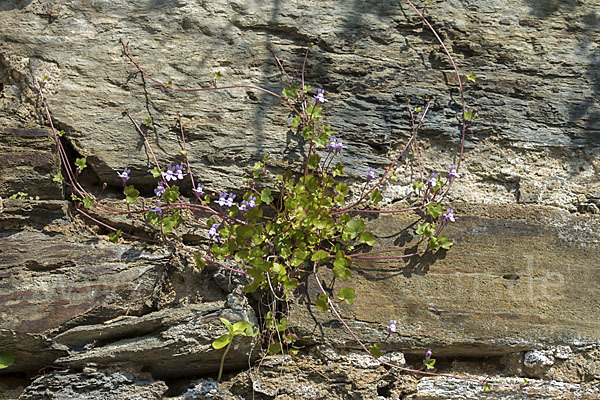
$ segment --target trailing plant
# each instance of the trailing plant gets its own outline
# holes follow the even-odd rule
[[[280,172],[272,168],[268,154],[255,163],[251,177],[244,177],[245,191],[210,193],[195,176],[189,162],[182,113],[177,114],[182,146],[179,158],[166,165],[159,161],[146,134],[153,120],[145,116],[133,116],[127,108],[124,113],[142,138],[152,161],[148,171],[156,182],[152,207],[143,202],[127,165],[117,175],[123,186],[123,207],[117,208],[84,189],[77,179],[86,167],[86,158],[78,158],[72,165],[62,143],[69,134],[55,128],[43,90],[45,84],[37,82],[33,69],[29,66],[40,95],[43,113],[53,132],[63,169],[53,179],[66,185],[79,213],[110,231],[109,240],[116,243],[125,239],[167,244],[191,255],[200,271],[210,264],[237,274],[244,280],[246,293],[260,292],[266,296],[268,309],[262,316],[261,332],[269,353],[296,353],[294,346],[297,337],[290,328],[282,305],[298,294],[298,283],[312,275],[320,291],[314,307],[324,312],[332,312],[361,347],[376,359],[381,357],[384,343],[374,343],[369,347],[361,341],[344,320],[338,308],[341,302],[352,305],[360,294],[351,285],[353,262],[360,259],[400,259],[449,250],[454,242],[443,233],[447,225],[456,221],[454,210],[443,204],[447,193],[458,178],[467,126],[476,118],[476,110],[466,110],[460,74],[450,54],[435,30],[413,4],[407,1],[434,34],[450,60],[458,78],[462,108],[461,112],[462,132],[456,162],[445,170],[425,172],[419,154],[417,135],[430,111],[431,99],[417,109],[408,104],[412,134],[399,153],[383,172],[367,165],[363,183],[354,191],[344,179],[344,164],[340,161],[344,150],[343,139],[326,120],[328,99],[323,88],[313,90],[304,80],[311,45],[309,41],[298,79],[291,77],[279,58],[272,52],[286,83],[279,94],[267,89],[250,85],[219,86],[218,82],[223,76],[219,71],[210,82],[210,87],[193,89],[177,87],[171,80],[164,84],[145,71],[135,59],[127,43],[121,40],[124,53],[142,74],[165,91],[188,93],[243,88],[261,91],[279,99],[291,111],[290,128],[304,141],[305,161],[301,169]],[[373,213],[401,213],[419,211],[422,215],[415,228],[416,240],[408,246],[372,251],[377,240],[362,215]],[[383,199],[382,188],[391,180],[395,180],[399,161],[412,149],[417,161],[419,179],[412,184],[416,201],[405,209],[377,209]],[[257,332],[252,324],[244,321],[231,322],[221,317],[228,332],[212,342],[216,351],[226,347],[221,359],[218,380],[221,379],[225,358],[235,336],[255,336]],[[104,219],[106,215],[142,216],[143,220],[156,228],[156,235],[141,237],[113,226]],[[202,226],[207,244],[196,248],[184,244],[176,234],[187,223]],[[324,287],[319,273],[328,268],[336,279],[344,283],[334,295]],[[422,370],[407,369],[382,361],[386,365],[415,373],[442,375],[430,371],[435,365],[431,349],[426,352]],[[392,320],[387,327],[388,338],[397,332],[396,321]],[[183,193],[180,184],[188,178],[193,192]],[[475,80],[472,73],[465,78]]]

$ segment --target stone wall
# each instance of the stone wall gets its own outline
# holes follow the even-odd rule
[[[456,161],[460,138],[460,105],[456,77],[434,38],[405,1],[288,1],[82,0],[67,2],[44,0],[13,0],[0,2],[0,227],[0,349],[15,350],[16,363],[0,372],[0,389],[6,398],[209,398],[321,399],[336,398],[444,399],[457,398],[597,398],[600,375],[600,83],[600,6],[595,0],[431,1],[425,13],[443,38],[462,72],[477,74],[477,81],[464,81],[467,104],[479,113],[468,133],[460,177],[449,196],[459,218],[448,234],[456,241],[451,252],[404,262],[362,262],[352,266],[358,300],[342,310],[350,325],[366,343],[384,340],[387,320],[397,319],[400,332],[386,342],[386,357],[402,365],[418,367],[426,348],[434,348],[438,371],[506,383],[533,382],[521,390],[506,387],[483,393],[481,385],[440,377],[415,376],[382,367],[362,352],[333,316],[311,308],[317,291],[310,279],[290,311],[290,323],[303,340],[299,357],[267,357],[247,368],[258,355],[251,340],[237,338],[226,363],[231,372],[218,388],[213,380],[221,355],[209,345],[224,330],[217,317],[257,321],[252,305],[225,273],[210,267],[199,273],[188,256],[169,248],[125,242],[116,245],[107,241],[107,232],[79,216],[52,177],[60,168],[50,129],[40,121],[39,101],[27,63],[42,81],[57,128],[63,130],[69,158],[85,156],[89,167],[80,178],[87,189],[108,199],[118,197],[121,183],[115,172],[130,166],[134,185],[147,197],[152,197],[151,162],[140,136],[123,112],[126,107],[137,122],[152,117],[151,141],[161,164],[180,161],[177,114],[182,112],[192,170],[209,191],[236,191],[255,163],[268,153],[277,167],[297,167],[302,161],[303,142],[288,128],[292,117],[278,100],[251,89],[177,94],[154,86],[123,54],[120,38],[127,42],[136,60],[155,78],[176,88],[208,87],[217,70],[225,77],[218,83],[257,85],[279,93],[285,84],[268,49],[269,45],[291,70],[302,62],[308,35],[315,41],[307,63],[306,82],[327,92],[326,118],[345,143],[342,158],[352,188],[361,183],[369,166],[381,171],[396,156],[411,133],[406,101],[421,106],[429,96],[435,99],[420,135],[421,156],[427,172],[443,170]],[[386,208],[403,204],[417,173],[411,156],[404,158],[398,170],[400,179],[383,190]],[[383,217],[370,220],[382,247],[412,233],[410,217]],[[201,243],[203,236],[189,230],[188,242]],[[34,199],[6,199],[19,191]],[[111,218],[117,226],[127,226],[128,220]]]

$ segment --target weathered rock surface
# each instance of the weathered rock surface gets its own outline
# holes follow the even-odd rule
[[[210,349],[210,342],[224,330],[217,316],[253,320],[252,309],[238,296],[224,298],[238,284],[223,274],[213,277],[210,268],[200,274],[186,257],[165,248],[106,243],[103,229],[92,231],[72,215],[61,186],[51,180],[59,166],[49,128],[40,126],[39,101],[28,63],[43,86],[57,127],[64,130],[68,158],[87,156],[88,167],[80,177],[87,188],[110,197],[121,188],[115,171],[132,167],[132,182],[145,195],[152,196],[151,161],[136,130],[121,112],[127,107],[138,123],[150,117],[154,123],[147,132],[161,164],[181,161],[176,112],[182,112],[191,165],[196,177],[211,191],[237,190],[256,160],[269,153],[276,167],[299,165],[303,143],[289,128],[291,117],[278,100],[247,89],[193,94],[173,94],[150,83],[122,54],[119,38],[126,40],[139,63],[156,78],[177,88],[208,87],[217,70],[225,76],[218,84],[253,84],[281,93],[284,83],[266,46],[284,58],[289,71],[302,62],[307,36],[315,38],[305,78],[313,88],[324,87],[328,100],[323,113],[345,145],[341,158],[351,183],[361,183],[369,165],[380,171],[404,144],[410,130],[406,100],[419,107],[429,95],[435,98],[420,137],[420,152],[426,171],[445,171],[456,159],[459,136],[456,78],[434,39],[406,3],[203,1],[90,1],[10,0],[0,4],[0,117],[0,349],[15,350],[16,363],[1,372],[0,395],[18,397],[18,386],[28,386],[21,398],[159,398],[168,396],[163,379],[215,373],[221,353]],[[448,253],[411,261],[354,262],[352,279],[359,298],[352,308],[342,308],[350,326],[369,344],[384,339],[387,320],[397,318],[400,331],[383,346],[399,362],[419,368],[424,350],[432,346],[441,372],[517,384],[516,375],[542,379],[523,389],[482,393],[482,388],[441,377],[420,379],[385,369],[361,353],[333,317],[298,303],[288,318],[309,352],[294,359],[266,358],[259,370],[228,376],[228,382],[215,389],[214,380],[195,381],[183,397],[308,399],[363,398],[598,398],[600,321],[600,222],[598,218],[600,203],[600,5],[594,0],[493,2],[468,0],[438,1],[427,7],[427,15],[441,34],[463,73],[475,72],[477,82],[465,82],[468,107],[478,109],[478,118],[469,131],[460,180],[449,194],[460,219],[448,232],[456,244]],[[387,217],[371,221],[381,247],[406,241],[414,229],[406,218]],[[384,188],[385,203],[390,207],[407,196],[417,173],[412,154],[399,165],[399,181]],[[251,340],[237,337],[226,366],[244,369],[251,355]],[[20,190],[43,201],[5,200]],[[69,369],[28,380],[44,367]],[[317,292],[310,281],[306,292],[312,303]],[[189,232],[191,242],[201,243],[197,233]],[[121,228],[128,220],[114,217]]]
[[[288,128],[291,117],[276,99],[245,89],[195,94],[178,94],[160,89],[141,76],[122,53],[119,38],[129,42],[133,53],[144,68],[162,82],[173,81],[176,88],[208,87],[217,70],[225,76],[223,84],[254,84],[280,93],[284,84],[266,47],[270,44],[291,69],[301,63],[307,36],[316,38],[316,46],[311,50],[306,79],[313,87],[324,87],[330,99],[325,111],[332,126],[345,141],[344,161],[350,180],[362,180],[368,166],[382,168],[406,139],[410,125],[405,101],[420,105],[428,95],[436,97],[422,134],[426,169],[445,170],[454,160],[458,142],[456,80],[447,60],[413,11],[403,2],[381,5],[352,1],[341,4],[284,2],[148,2],[138,6],[124,0],[62,3],[37,0],[5,8],[3,19],[10,22],[0,29],[0,80],[3,84],[0,123],[11,129],[38,127],[32,78],[24,63],[29,61],[39,80],[46,76],[45,86],[57,127],[66,130],[68,140],[79,154],[88,157],[89,173],[110,184],[120,185],[116,171],[130,165],[134,182],[151,187],[150,160],[135,129],[121,111],[127,107],[138,123],[149,117],[154,121],[149,135],[161,163],[175,162],[181,148],[175,114],[182,111],[193,172],[211,190],[239,189],[238,182],[265,153],[279,166],[299,161],[302,143]],[[526,203],[551,205],[572,210],[598,212],[600,197],[599,169],[600,129],[598,44],[600,5],[594,0],[564,2],[523,0],[507,4],[466,0],[450,4],[438,0],[426,11],[464,72],[478,74],[477,83],[465,82],[468,103],[479,112],[479,120],[470,130],[461,186],[452,196],[476,203]],[[403,198],[413,178],[402,170],[400,183],[387,194]]]
[[[417,259],[399,260],[361,260],[352,264],[352,287],[356,289],[357,299],[351,307],[344,306],[344,315],[361,338],[377,341],[383,340],[387,334],[385,327],[390,319],[398,320],[398,334],[391,337],[386,344],[390,349],[423,354],[427,348],[435,348],[438,354],[446,356],[489,356],[541,348],[545,346],[576,343],[582,345],[599,343],[600,325],[600,288],[587,282],[600,282],[600,217],[574,216],[559,210],[539,207],[533,210],[525,206],[473,206],[456,204],[455,208],[461,217],[448,230],[448,235],[456,242],[452,250]],[[338,346],[353,346],[351,336],[335,334],[344,329],[332,314],[309,310],[300,305],[293,314],[302,337],[311,338],[315,343],[330,342]],[[415,233],[411,217],[387,216],[371,221],[379,241],[375,250],[405,245]],[[308,297],[313,304],[319,292],[313,281],[309,279]],[[338,282],[337,289],[348,286],[348,282]],[[333,275],[328,271],[322,275],[329,278]]]
[[[92,370],[81,373],[75,373],[55,372],[36,379],[24,392],[18,399],[23,400],[61,399],[78,400],[104,400],[119,399],[158,400],[163,398],[163,393],[168,389],[164,382],[148,379],[139,379],[130,374],[121,372],[105,373]]]

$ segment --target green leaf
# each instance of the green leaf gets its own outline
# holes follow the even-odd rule
[[[319,106],[312,105],[308,107],[307,106],[306,112],[309,117],[315,121],[317,121],[320,117],[321,119],[321,114],[322,108]]]
[[[423,183],[419,181],[415,181],[413,184],[413,189],[418,190],[418,189],[422,189],[424,186],[424,184]]]
[[[233,333],[234,335],[245,334],[245,332],[250,323],[245,321],[239,321],[234,324],[233,325]]]
[[[134,203],[139,196],[140,192],[139,191],[135,189],[133,185],[129,186],[124,187],[124,193],[126,196],[126,201],[129,203]]]
[[[379,358],[383,356],[383,354],[381,351],[381,345],[379,344],[373,344],[373,345],[369,350],[370,354],[374,356],[375,358]]]
[[[117,230],[116,232],[110,234],[109,236],[109,240],[114,243],[117,243],[119,239],[121,236],[121,230]]]
[[[424,364],[427,369],[432,369],[436,368],[434,367],[436,360],[432,358],[432,359],[427,360],[423,360],[423,362]]]
[[[299,89],[293,84],[288,88],[284,88],[283,90],[283,94],[286,99],[290,99],[292,100],[296,98]]]
[[[270,204],[273,200],[273,198],[271,194],[271,190],[269,189],[263,189],[261,193],[261,201],[267,204]]]
[[[334,263],[333,272],[336,278],[340,279],[344,281],[348,280],[351,276],[351,271],[345,266],[340,263],[339,264],[337,260]]]
[[[148,127],[152,126],[152,118],[149,117],[149,118],[144,119],[142,123],[144,125]]]
[[[94,203],[94,199],[88,196],[86,196],[83,200],[84,207],[87,208],[91,207]]]
[[[269,355],[273,355],[281,352],[282,349],[281,344],[282,343],[276,342],[269,345],[268,350]]]
[[[383,200],[383,198],[379,190],[376,189],[371,192],[371,201],[376,204]]]
[[[223,76],[220,71],[217,71],[215,74],[215,80],[219,80],[219,79],[223,78]]]
[[[476,78],[477,76],[472,72],[467,75],[465,75],[468,80],[474,82],[476,82]]]
[[[57,130],[56,133],[59,137],[62,137],[65,133],[65,131],[63,130]]]
[[[324,260],[328,261],[330,258],[330,254],[323,250],[320,250],[316,252],[311,256],[311,261],[319,261]]]
[[[312,170],[314,170],[318,169],[320,159],[319,155],[315,154],[312,155],[308,157],[308,168]]]
[[[325,312],[329,310],[328,300],[328,296],[326,295],[319,295],[318,299],[316,303],[316,307],[323,312]]]
[[[426,210],[427,214],[431,215],[433,219],[437,219],[442,213],[443,211],[443,207],[441,203],[436,203],[438,204],[431,204],[427,205]]]
[[[202,271],[205,267],[206,264],[204,260],[199,253],[195,253],[193,257],[194,257],[195,264],[197,268],[198,268]]]
[[[374,236],[371,232],[362,232],[359,236],[358,242],[359,241],[360,243],[364,243],[370,246],[372,246],[375,244],[376,240]]]
[[[83,158],[76,158],[75,163],[75,164],[79,169],[81,171],[87,167],[86,163],[86,159],[85,157]]]
[[[317,179],[313,176],[312,175],[308,175],[303,179],[306,189],[310,192],[315,192],[318,187],[318,183]]]
[[[483,389],[484,393],[486,391],[491,391],[491,385],[490,387],[489,383],[484,383],[483,385]]]
[[[344,197],[340,195],[336,195],[334,198],[334,202],[339,206],[342,206],[345,202],[345,201]]]
[[[230,334],[232,334],[234,330],[233,326],[230,321],[225,318],[219,318],[221,322],[225,325],[228,330]]]
[[[296,128],[297,127],[299,126],[302,121],[301,117],[300,116],[296,116],[292,122],[292,127]]]
[[[165,191],[162,196],[163,201],[167,203],[175,203],[180,195],[179,188],[175,185],[170,188],[165,190]]]
[[[464,112],[464,120],[467,121],[473,121],[477,116],[477,112],[472,110],[469,110]]]
[[[344,183],[338,183],[340,184],[336,185],[336,191],[342,195],[342,196],[346,196],[348,194],[349,190],[346,184]]]
[[[166,89],[167,88],[168,88],[172,86],[173,82],[170,80],[164,85]]]
[[[289,279],[283,282],[284,288],[289,290],[293,290],[297,288],[298,284],[298,279],[294,278],[293,279]]]
[[[159,169],[158,167],[154,167],[154,168],[148,171],[153,174],[153,178],[157,178],[161,176],[161,174],[163,171],[163,169]]]
[[[230,334],[224,334],[213,341],[212,346],[213,348],[217,350],[222,348],[226,346],[232,339],[232,335]]]
[[[440,247],[448,251],[453,244],[452,240],[451,240],[444,235],[443,235],[437,239],[440,245]]]
[[[426,222],[422,224],[418,224],[417,227],[416,233],[419,235],[424,235],[425,237],[429,237],[433,235],[434,233],[434,229],[431,223],[427,222]]]
[[[356,237],[359,232],[363,231],[366,227],[365,222],[361,219],[357,219],[359,220],[349,220],[344,229],[344,233],[349,234],[352,240]]]
[[[338,295],[338,299],[343,300],[345,300],[348,305],[351,305],[356,299],[355,292],[353,288],[342,288],[339,293]]]
[[[60,183],[61,182],[64,180],[64,176],[63,178],[62,173],[61,174],[60,172],[55,175],[54,176],[53,181],[56,182]]]
[[[14,355],[13,351],[0,351],[0,369],[3,369],[8,367],[12,364],[14,363]]]
[[[334,177],[338,176],[342,176],[343,174],[344,165],[340,163],[337,163],[334,168],[333,167],[332,173]]]

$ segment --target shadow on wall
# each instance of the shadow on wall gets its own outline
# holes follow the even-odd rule
[[[3,0],[1,1],[0,2],[0,11],[8,11],[16,9],[22,9],[29,5],[32,1],[33,0]]]
[[[570,138],[578,145],[591,145],[596,146],[600,145],[600,48],[593,49],[593,44],[597,42],[598,31],[600,26],[600,17],[594,10],[583,16],[582,25],[584,31],[579,35],[580,39],[577,50],[581,56],[588,59],[589,63],[584,76],[590,84],[591,94],[577,102],[571,105],[569,120],[570,124],[581,124],[586,131],[585,136],[578,138]],[[531,8],[530,14],[543,19],[550,17],[558,11],[565,12],[573,12],[577,7],[577,0],[526,0],[527,5]]]

